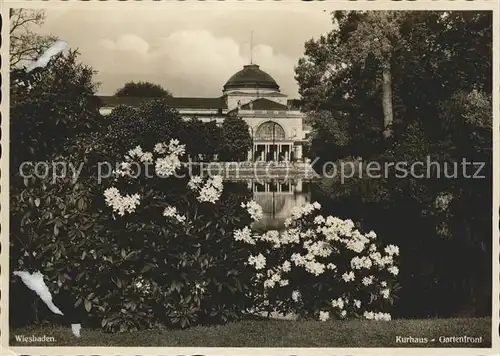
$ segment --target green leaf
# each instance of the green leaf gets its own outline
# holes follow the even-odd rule
[[[86,311],[89,312],[90,312],[91,308],[91,302],[89,300],[85,300],[84,306]]]
[[[36,207],[39,207],[40,205],[40,199],[38,198],[36,198],[34,202]]]
[[[119,287],[117,288],[121,288],[122,287],[122,283],[120,279],[118,278],[115,280],[115,284]]]
[[[78,209],[80,210],[84,210],[85,204],[85,202],[81,197],[78,202]]]

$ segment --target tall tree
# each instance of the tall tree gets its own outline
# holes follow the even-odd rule
[[[105,117],[106,123],[106,128],[104,136],[104,143],[109,156],[114,159],[123,155],[123,153],[138,145],[149,151],[155,144],[164,142],[168,143],[172,139],[177,139],[182,143],[186,142],[185,135],[185,124],[177,111],[169,106],[164,99],[152,99],[142,103],[137,107],[122,105],[115,107],[110,114]]]
[[[10,9],[10,65],[11,69],[23,64],[28,61],[34,60],[44,52],[57,38],[53,36],[47,36],[38,34],[33,31],[33,27],[38,27],[44,24],[45,18],[45,14],[43,10],[35,9],[15,8],[17,9]]]
[[[202,155],[202,160],[212,160],[215,154],[219,152],[222,136],[222,131],[215,121],[208,122],[204,122],[196,118],[193,118],[185,123],[186,127],[186,140],[185,140],[187,152],[196,160],[198,159],[198,155]]]
[[[395,11],[370,11],[360,15],[355,13],[357,25],[352,31],[347,30],[345,38],[337,50],[346,55],[346,62],[353,66],[359,64],[364,68],[368,60],[374,60],[379,69],[381,82],[382,96],[381,100],[384,120],[384,129],[383,133],[384,137],[388,138],[392,136],[393,114],[392,73],[392,65],[393,55],[397,48],[402,46],[402,38],[400,32],[401,12]],[[352,18],[349,13],[342,11],[335,11],[334,16],[340,27],[344,27],[352,25]]]
[[[83,64],[78,61],[78,52],[70,51],[67,55],[58,57],[51,65],[40,70],[25,81],[25,75],[17,76],[24,71],[13,71],[11,75],[11,97],[10,110],[11,148],[13,172],[17,172],[19,162],[34,160],[48,160],[56,154],[67,153],[78,144],[78,138],[83,134],[97,131],[100,116],[99,109],[99,102],[95,94],[98,85],[93,80],[94,72],[92,68]]]
[[[167,90],[161,87],[160,85],[148,82],[142,81],[137,82],[127,82],[123,87],[119,89],[115,92],[115,96],[124,97],[124,96],[137,97],[156,97],[160,98],[165,97],[172,97],[172,94]]]
[[[222,125],[222,140],[220,150],[220,159],[226,161],[238,161],[245,160],[247,156],[247,152],[252,148],[252,139],[249,132],[248,124],[242,119],[234,115],[229,115],[224,121]]]

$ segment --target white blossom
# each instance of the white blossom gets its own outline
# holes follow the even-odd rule
[[[279,282],[280,286],[283,286],[281,287],[289,285],[289,280],[280,280]]]
[[[314,261],[307,261],[304,266],[306,270],[307,271],[312,274],[316,276],[318,276],[323,273],[324,273],[325,269],[325,265],[321,263]]]
[[[304,247],[312,256],[327,257],[332,253],[332,249],[329,244],[323,241],[316,241],[312,242],[311,240],[306,240],[304,243]]]
[[[142,156],[140,157],[140,161],[145,163],[149,163],[153,162],[153,157],[152,153],[148,152],[143,152]]]
[[[337,300],[332,300],[331,303],[332,307],[342,309],[344,308],[344,301],[343,299],[339,297]]]
[[[266,264],[266,257],[261,254],[260,254],[256,256],[249,256],[248,262],[250,266],[251,265],[255,266],[255,269],[258,270],[265,268]]]
[[[354,281],[355,277],[354,272],[352,271],[348,272],[346,272],[342,275],[342,279],[343,278],[345,282]]]
[[[396,266],[390,266],[392,267],[388,268],[388,271],[395,276],[397,276],[399,272],[399,268]]]
[[[373,276],[369,275],[371,276],[366,277],[365,276],[362,280],[363,285],[367,286],[372,284],[373,282]]]
[[[223,180],[221,176],[215,176],[208,178],[203,186],[201,184],[200,178],[192,177],[188,185],[193,191],[197,191],[199,194],[197,198],[199,202],[207,202],[214,203],[219,200],[223,190]]]
[[[264,288],[268,289],[272,288],[276,285],[276,281],[275,281],[271,279],[266,279],[268,280],[264,281]]]
[[[435,201],[435,205],[436,209],[442,211],[446,211],[448,208],[449,204],[453,198],[453,194],[451,193],[441,193],[436,197]]]
[[[314,218],[314,223],[318,225],[319,225],[323,224],[326,220],[325,219],[322,215],[319,215]]]
[[[384,250],[386,253],[387,254],[391,256],[394,255],[399,255],[399,248],[397,246],[393,245],[388,245]]]
[[[253,221],[259,221],[263,216],[263,210],[261,206],[257,203],[252,200],[246,203],[241,203],[242,207],[247,209],[248,212]]]
[[[364,316],[366,319],[371,320],[380,320],[387,321],[391,320],[391,315],[388,313],[384,313],[380,312],[376,313],[372,311],[368,312],[369,311],[365,311]]]
[[[186,216],[182,215],[179,214],[176,207],[171,206],[167,206],[164,211],[163,214],[165,217],[171,217],[177,220],[178,222],[183,223],[186,221]]]
[[[299,230],[295,228],[296,229],[288,229],[281,233],[279,241],[282,245],[292,244],[296,244],[300,242],[300,235]]]
[[[171,139],[171,140],[168,147],[168,151],[172,154],[176,155],[177,156],[182,156],[185,152],[185,145],[181,145],[179,144],[179,140],[175,139]]]
[[[364,268],[368,269],[371,268],[372,264],[372,262],[370,258],[366,256],[362,256],[362,257],[355,256],[351,261],[351,268],[354,269],[360,269]]]
[[[248,227],[244,227],[243,229],[239,229],[234,231],[233,236],[236,241],[242,241],[246,243],[254,245],[255,243],[254,239],[252,238],[251,231]]]
[[[365,311],[364,313],[364,317],[369,320],[373,320],[375,316],[374,313],[370,311],[371,312]]]
[[[337,268],[335,264],[331,263],[330,263],[327,265],[327,269],[331,270],[335,270]]]
[[[288,261],[284,261],[283,265],[282,266],[282,271],[285,272],[289,272],[291,269],[291,263]]]
[[[159,153],[157,154],[162,154],[166,152],[167,147],[162,143],[157,143],[154,147],[154,152]]]
[[[155,163],[155,169],[157,174],[161,177],[167,177],[172,176],[175,172],[181,165],[181,163],[177,155],[171,154],[162,158],[158,158]]]
[[[190,179],[189,183],[188,181],[188,187],[192,190],[198,190],[203,180],[202,176],[192,176]]]
[[[324,322],[330,319],[329,312],[327,311],[320,311],[319,314],[319,320],[323,322]]]
[[[113,211],[117,212],[121,216],[125,215],[126,212],[130,213],[134,212],[136,208],[140,203],[140,196],[137,194],[122,196],[118,190],[118,189],[114,187],[110,187],[104,191],[105,201],[106,205],[112,207]]]
[[[131,159],[138,158],[140,159],[143,153],[142,149],[140,146],[136,146],[135,148],[128,151],[127,153],[129,158]]]

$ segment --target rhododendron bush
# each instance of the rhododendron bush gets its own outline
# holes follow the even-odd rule
[[[282,232],[269,231],[261,235],[255,235],[247,228],[235,231],[234,238],[252,247],[254,254],[250,255],[247,262],[255,271],[255,283],[261,287],[260,294],[262,301],[261,309],[269,312],[294,313],[305,318],[313,318],[325,321],[331,318],[339,319],[358,318],[381,320],[390,320],[389,308],[394,299],[394,293],[399,288],[395,278],[399,272],[397,265],[398,247],[393,245],[383,246],[378,243],[376,234],[372,231],[362,234],[351,220],[343,220],[331,216],[325,217],[320,214],[320,204],[316,202],[302,207],[294,207],[291,217],[285,222],[286,230]]]
[[[241,202],[249,202],[248,191],[235,195],[224,192],[222,178],[218,176],[204,177],[195,175],[182,165],[180,159],[184,153],[184,146],[174,139],[167,143],[157,143],[150,152],[139,146],[129,151],[118,166],[103,192],[109,218],[109,233],[128,259],[109,276],[113,279],[119,279],[120,293],[113,294],[124,302],[109,310],[102,323],[105,328],[113,330],[126,323],[128,329],[142,328],[159,324],[174,327],[185,327],[196,324],[224,322],[241,317],[252,304],[250,297],[253,269],[245,264],[249,256],[246,247],[233,239],[233,231],[246,226],[252,221]]]

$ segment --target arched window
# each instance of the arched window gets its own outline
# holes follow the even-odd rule
[[[255,139],[258,140],[285,140],[286,136],[285,137],[285,132],[281,125],[272,121],[267,121],[259,126],[256,132]]]

